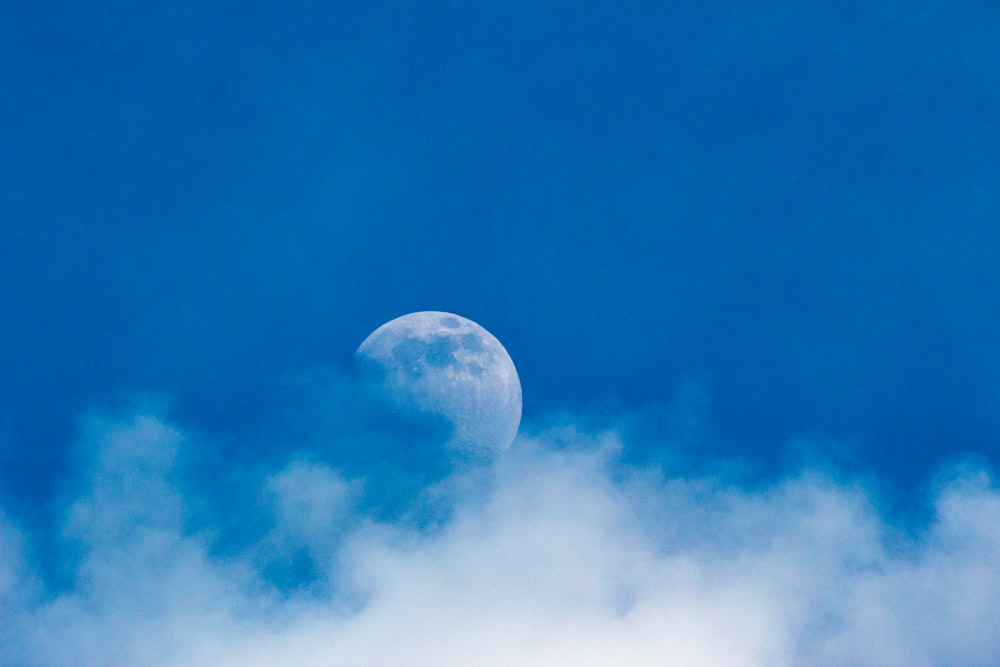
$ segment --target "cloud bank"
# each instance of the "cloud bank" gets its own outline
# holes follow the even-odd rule
[[[205,442],[157,410],[138,410],[116,418],[92,415],[83,422],[79,472],[52,527],[42,530],[19,523],[13,510],[0,515],[0,664],[23,666],[237,666],[267,665],[400,667],[676,665],[697,666],[993,665],[1000,652],[1000,496],[987,470],[958,468],[935,488],[930,517],[904,529],[880,513],[876,489],[808,468],[766,485],[745,485],[710,476],[673,476],[622,462],[623,435],[564,426],[522,435],[508,454],[483,467],[458,467],[411,499],[414,507],[436,508],[434,521],[417,511],[386,517],[368,511],[366,478],[352,477],[306,452],[290,452],[283,464],[248,478],[241,502],[223,508],[242,521],[213,521],[211,488],[186,473],[185,458]],[[225,533],[237,524],[256,527],[238,538]],[[43,566],[42,550],[51,548],[55,568]]]

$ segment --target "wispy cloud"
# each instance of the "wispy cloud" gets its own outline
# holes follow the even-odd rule
[[[210,494],[180,478],[177,458],[200,441],[154,411],[138,411],[121,419],[89,418],[83,430],[80,477],[60,521],[56,543],[69,580],[42,585],[31,542],[9,517],[0,519],[0,663],[12,665],[323,665],[327,666],[610,665],[989,665],[1000,652],[995,620],[1000,612],[1000,497],[988,472],[975,468],[956,469],[933,493],[931,518],[905,530],[882,517],[872,488],[807,469],[773,483],[748,487],[717,477],[674,477],[621,462],[622,436],[561,426],[521,437],[511,452],[487,466],[457,470],[412,501],[440,508],[436,521],[378,518],[365,510],[363,479],[349,479],[330,464],[292,451],[285,465],[258,478],[255,502],[227,509],[252,516],[262,528],[238,548],[218,549],[224,527],[198,521],[193,509]]]

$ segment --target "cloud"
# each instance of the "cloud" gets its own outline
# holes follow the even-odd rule
[[[179,461],[206,443],[154,410],[140,409],[119,418],[92,416],[84,421],[79,474],[53,532],[66,579],[46,575],[33,557],[32,531],[19,531],[11,511],[0,520],[0,663],[12,665],[318,665],[331,666],[688,665],[989,665],[1000,652],[994,620],[1000,612],[1000,497],[987,470],[955,467],[935,488],[930,517],[911,528],[883,517],[874,488],[810,468],[769,484],[741,485],[723,477],[670,475],[622,462],[623,436],[564,425],[521,436],[510,453],[487,466],[457,468],[410,500],[415,505],[446,509],[425,522],[420,511],[387,517],[369,512],[364,497],[373,481],[350,476],[306,452],[291,452],[283,464],[245,482],[257,489],[227,511],[246,514],[255,529],[234,537],[196,511],[199,504],[223,501],[206,486],[194,488]]]

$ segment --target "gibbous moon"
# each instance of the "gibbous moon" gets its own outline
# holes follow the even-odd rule
[[[522,398],[520,382],[512,360],[503,346],[492,334],[471,320],[447,312],[423,311],[402,316],[382,325],[365,339],[355,353],[357,365],[366,376],[377,383],[379,393],[395,412],[423,414],[445,419],[452,428],[449,448],[479,455],[487,455],[506,450],[515,438],[521,418]]]

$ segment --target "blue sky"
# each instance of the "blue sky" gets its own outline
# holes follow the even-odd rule
[[[696,608],[714,620],[792,584],[768,578],[785,542],[844,557],[821,574],[857,594],[813,628],[789,628],[792,606],[780,604],[727,653],[686,652],[691,664],[784,664],[776,655],[813,664],[876,664],[913,664],[899,628],[880,630],[868,600],[891,600],[916,615],[926,603],[996,612],[1000,592],[989,588],[976,608],[965,596],[926,584],[956,552],[973,573],[977,554],[996,554],[994,463],[1000,452],[1000,188],[1000,11],[990,3],[626,3],[297,3],[245,8],[232,3],[90,4],[12,2],[0,7],[0,559],[0,608],[16,619],[0,635],[121,626],[140,636],[113,584],[92,572],[95,561],[132,571],[163,561],[220,590],[229,607],[149,606],[151,619],[198,612],[229,620],[205,627],[260,641],[273,617],[294,629],[289,645],[310,646],[310,625],[328,613],[361,625],[369,638],[422,598],[446,610],[458,595],[443,582],[421,598],[408,577],[436,582],[433,553],[476,563],[468,533],[501,547],[509,534],[539,535],[542,514],[512,501],[523,484],[565,511],[574,532],[556,546],[524,540],[544,563],[589,544],[609,561],[579,563],[580,579],[553,582],[553,596],[589,595],[586,582],[628,561],[600,536],[625,531],[644,561],[642,580],[621,584],[657,611],[606,636],[666,655],[643,624]],[[444,481],[456,518],[432,535],[390,520],[379,533],[355,499],[372,480],[340,458],[371,440],[353,419],[349,377],[354,349],[377,325],[417,309],[453,311],[481,323],[503,342],[518,367],[524,394],[521,452],[495,464],[496,491],[468,491],[468,470]],[[105,530],[120,509],[125,525],[170,527],[178,560]],[[918,647],[941,660],[971,664],[997,648],[986,631],[967,640],[968,653],[946,643]],[[690,597],[667,600],[654,583],[676,576],[665,552],[691,558]],[[394,592],[383,607],[345,585],[344,561]],[[24,640],[16,664],[68,664],[67,658]],[[295,523],[286,515],[292,487],[302,489],[314,523]],[[221,644],[207,636],[175,654],[196,665]],[[560,503],[569,491],[594,501],[595,523]],[[147,489],[175,514],[165,517],[138,506],[133,489]],[[165,652],[137,641],[120,654],[146,665]],[[795,571],[804,599],[825,599],[810,571]],[[737,540],[744,515],[774,539]],[[882,577],[861,581],[846,563],[861,559]],[[413,457],[403,443],[379,444],[387,459]],[[343,653],[378,664],[361,640]],[[566,626],[581,631],[606,618],[596,612]],[[786,511],[788,532],[757,515]],[[137,484],[105,491],[102,484],[133,474]],[[72,649],[84,665],[114,658]],[[838,546],[859,541],[871,547],[861,556]],[[396,530],[419,546],[399,553]],[[672,508],[676,526],[647,508]],[[507,613],[484,602],[482,620]],[[719,595],[691,582],[717,580]],[[562,607],[537,606],[550,622]],[[497,645],[520,645],[498,630]],[[262,603],[255,586],[277,591]],[[663,548],[675,536],[690,549]],[[238,499],[247,516],[226,512]],[[288,591],[313,590],[308,603]]]

